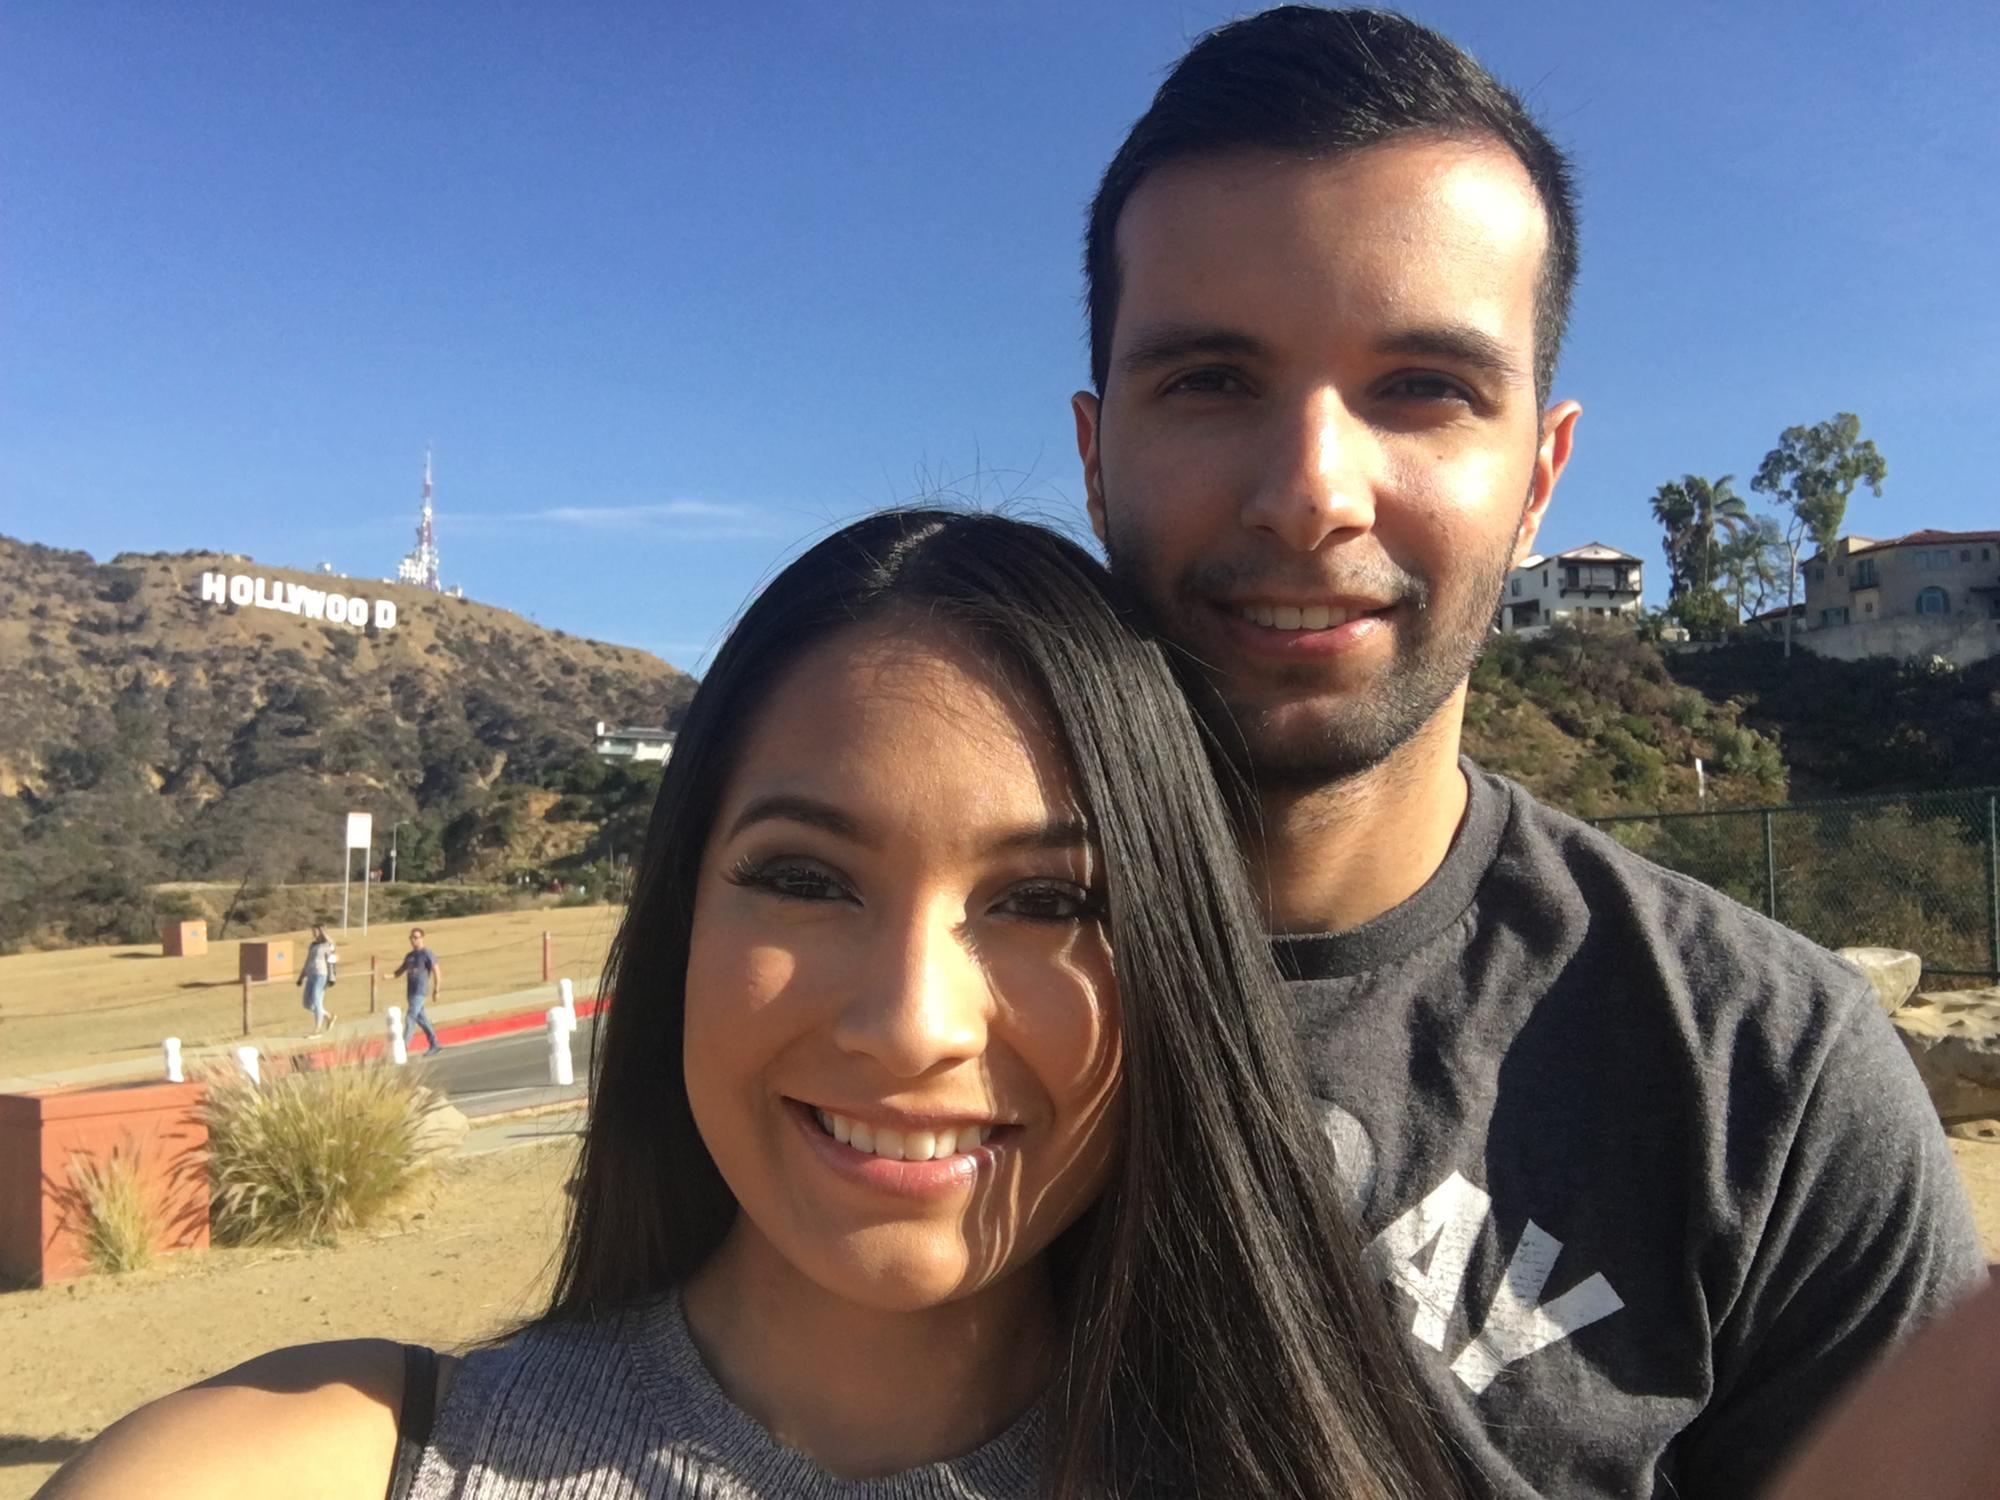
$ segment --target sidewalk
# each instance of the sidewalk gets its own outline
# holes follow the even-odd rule
[[[342,1048],[359,1049],[368,1054],[386,1050],[388,1039],[386,1007],[374,1013],[349,1014],[340,1002],[348,998],[339,984],[328,992],[337,1021],[331,1031],[315,1036],[308,1030],[182,1050],[183,1074],[191,1076],[203,1066],[233,1066],[238,1045],[255,1045],[263,1055],[293,1055]],[[556,981],[544,985],[426,1007],[428,1017],[446,1045],[541,1026],[547,1009],[560,1001]],[[108,1086],[164,1078],[164,1060],[157,1050],[151,1054],[101,1063],[0,1078],[0,1094],[37,1093],[66,1089]],[[595,1014],[600,975],[573,982],[578,1016]],[[356,998],[366,1005],[365,986],[357,986]],[[310,1017],[299,1009],[302,1022]]]

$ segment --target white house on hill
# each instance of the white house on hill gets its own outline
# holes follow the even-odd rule
[[[1533,554],[1508,574],[1497,619],[1497,628],[1510,634],[1536,635],[1558,621],[1569,618],[1636,617],[1640,611],[1644,566],[1639,558],[1599,543],[1594,542],[1554,555]]]
[[[676,736],[675,732],[655,727],[631,726],[612,726],[602,721],[596,721],[594,738],[596,754],[604,761],[628,763],[662,763],[670,758]]]

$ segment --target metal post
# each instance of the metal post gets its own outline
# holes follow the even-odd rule
[[[1773,813],[1768,809],[1762,814],[1764,849],[1767,883],[1767,917],[1777,920],[1777,877],[1773,833]]]
[[[552,936],[547,930],[542,935],[542,980],[545,983],[551,980],[552,974]]]
[[[370,953],[370,987],[369,1014],[375,1014],[377,1007],[378,961],[376,954]]]
[[[241,977],[242,997],[242,1035],[249,1036],[252,1031],[252,978],[247,973]]]
[[[1989,967],[1993,978],[2000,982],[2000,794],[1989,793],[1987,800],[1987,865],[1989,940]]]
[[[368,930],[369,897],[373,874],[372,857],[372,830],[369,843],[364,860],[364,893],[362,915],[362,931],[365,936]]]

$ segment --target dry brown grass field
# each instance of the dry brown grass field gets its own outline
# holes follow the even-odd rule
[[[0,1078],[153,1054],[164,1036],[179,1036],[186,1048],[240,1040],[242,1001],[235,937],[195,958],[168,958],[153,944],[76,949],[0,957]],[[605,904],[428,920],[422,924],[443,973],[438,1003],[446,1004],[529,988],[541,982],[541,934],[552,934],[555,975],[582,979],[596,976],[622,911]],[[402,985],[387,978],[408,946],[406,925],[374,923],[365,936],[359,929],[358,902],[349,932],[332,931],[339,952],[338,982],[329,994],[330,1008],[345,1022],[368,1014],[370,956],[379,965],[378,1009],[401,1003]],[[292,975],[253,987],[251,1040],[297,1038],[311,1029]],[[309,932],[245,934],[245,940],[292,938],[296,967]]]
[[[167,1257],[152,1269],[117,1277],[97,1275],[40,1289],[0,1294],[0,1500],[25,1500],[77,1446],[129,1409],[271,1348],[323,1339],[384,1336],[454,1350],[499,1333],[540,1310],[566,1206],[562,1188],[574,1161],[574,1143],[561,1142],[460,1159],[446,1164],[406,1205],[399,1219],[377,1232],[351,1235],[335,1248],[218,1250]]]

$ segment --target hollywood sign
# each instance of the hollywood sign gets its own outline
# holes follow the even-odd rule
[[[270,580],[249,575],[229,575],[212,571],[201,574],[200,599],[204,604],[221,604],[268,609],[356,629],[367,627],[371,617],[376,630],[389,630],[397,624],[397,606],[390,599],[369,599],[306,587],[284,580]]]

